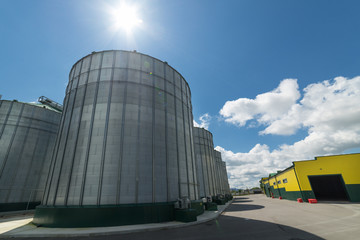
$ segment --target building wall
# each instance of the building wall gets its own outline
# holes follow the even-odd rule
[[[359,172],[360,168],[360,154],[347,154],[345,155],[339,155],[318,157],[314,160],[294,162],[292,167],[276,174],[277,175],[272,176],[267,179],[263,178],[260,182],[264,185],[266,196],[282,197],[285,199],[295,200],[298,198],[302,198],[305,202],[310,198],[316,198],[311,186],[309,179],[309,176],[341,175],[344,182],[346,194],[350,202],[360,202],[360,176]],[[284,179],[287,179],[287,183],[284,183]]]
[[[279,189],[277,180],[276,176],[273,176],[269,178],[268,181],[269,186],[270,196],[276,197],[276,198],[281,196],[280,191]]]
[[[280,196],[285,199],[295,200],[302,197],[297,179],[295,173],[293,166],[292,168],[287,169],[270,178],[269,177],[268,183],[270,187],[269,191],[274,194],[274,197],[280,197]]]
[[[341,174],[344,181],[346,191],[350,201],[360,201],[360,176],[359,172],[360,168],[360,154],[348,154],[344,155],[326,156],[318,157],[314,160],[293,162],[298,176],[300,186],[305,198],[315,197],[310,184],[308,176],[329,175],[337,174]]]
[[[263,191],[267,197],[270,197],[270,193],[269,189],[268,178],[266,177],[262,177],[264,178],[261,178],[260,182],[260,186]]]

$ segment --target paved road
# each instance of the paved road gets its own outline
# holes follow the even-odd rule
[[[237,197],[227,210],[216,220],[201,224],[182,228],[161,230],[137,233],[102,236],[75,237],[65,239],[97,240],[113,240],[117,239],[126,240],[140,240],[144,239],[169,240],[185,239],[188,240],[205,239],[209,240],[222,239],[275,239],[279,240],[284,239],[288,240],[331,239],[360,239],[360,204],[350,204],[346,203],[342,204],[322,203],[315,204],[299,203],[292,201],[266,198],[264,195],[252,195],[244,197]],[[44,239],[64,239],[66,238],[41,238]],[[29,240],[34,238],[26,238]]]
[[[255,219],[261,221],[271,222],[276,224],[290,226],[318,236],[324,239],[339,239],[343,240],[352,239],[360,239],[360,203],[355,204],[347,202],[321,202],[316,204],[302,203],[298,203],[294,201],[267,198],[263,195],[254,195],[246,199],[237,199],[241,202],[252,201],[247,203],[250,205],[254,204],[264,206],[264,208],[258,211],[244,211],[238,212],[239,214],[227,211],[224,216],[239,216],[243,218]],[[247,207],[240,204],[238,207],[242,210]]]

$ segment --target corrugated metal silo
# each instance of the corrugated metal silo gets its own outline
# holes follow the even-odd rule
[[[190,89],[188,84],[180,74],[166,63],[152,57],[135,52],[121,51],[94,52],[78,61],[71,70],[64,103],[64,110],[46,189],[42,204],[37,210],[34,223],[50,226],[89,226],[130,224],[134,223],[167,221],[172,220],[173,202],[182,197],[188,197],[192,200],[198,199],[198,194],[194,156],[192,124],[193,120]],[[95,218],[102,218],[107,211],[113,211],[112,217],[101,222],[86,219],[90,211],[81,212],[84,208],[91,210]],[[62,212],[61,217],[56,211]],[[70,208],[74,212],[67,212]],[[83,214],[82,218],[76,218]]]
[[[223,182],[223,187],[225,194],[230,194],[230,189],[229,185],[227,172],[226,168],[226,164],[223,160],[222,162],[222,168],[223,178],[224,184]]]
[[[44,191],[46,178],[50,164],[52,150],[55,142],[57,131],[61,117],[61,113],[31,104],[14,101],[1,100],[0,103],[0,211],[25,210],[23,209],[33,208],[40,203]]]
[[[214,149],[215,167],[216,171],[215,172],[216,190],[216,195],[221,194],[225,194],[225,193],[222,187],[224,180],[222,172],[222,161],[221,154],[219,151],[215,150]]]
[[[199,191],[200,197],[207,197],[216,195],[216,177],[214,152],[213,139],[211,132],[203,128],[194,127],[194,142],[195,154],[197,166],[197,171],[199,186]]]

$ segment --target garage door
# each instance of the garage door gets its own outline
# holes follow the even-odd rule
[[[348,200],[348,199],[345,188],[344,187],[344,183],[341,175],[322,175],[320,176],[308,176],[311,186],[316,198],[319,200]]]

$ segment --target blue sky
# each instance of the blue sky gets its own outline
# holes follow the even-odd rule
[[[174,1],[158,0],[126,1],[136,7],[143,24],[133,29],[131,36],[122,30],[112,28],[114,20],[109,10],[117,7],[121,1],[67,0],[1,0],[0,17],[0,43],[2,47],[0,62],[2,99],[16,99],[27,102],[34,101],[40,96],[44,95],[59,102],[63,100],[69,72],[75,62],[91,52],[111,49],[134,50],[166,61],[183,75],[191,87],[194,118],[197,123],[208,128],[213,133],[215,145],[227,163],[231,187],[257,186],[258,178],[270,172],[288,167],[292,161],[311,159],[320,155],[360,152],[359,104],[360,48],[360,1],[302,1],[236,0],[230,1],[192,0]],[[210,117],[198,119],[205,114]]]

